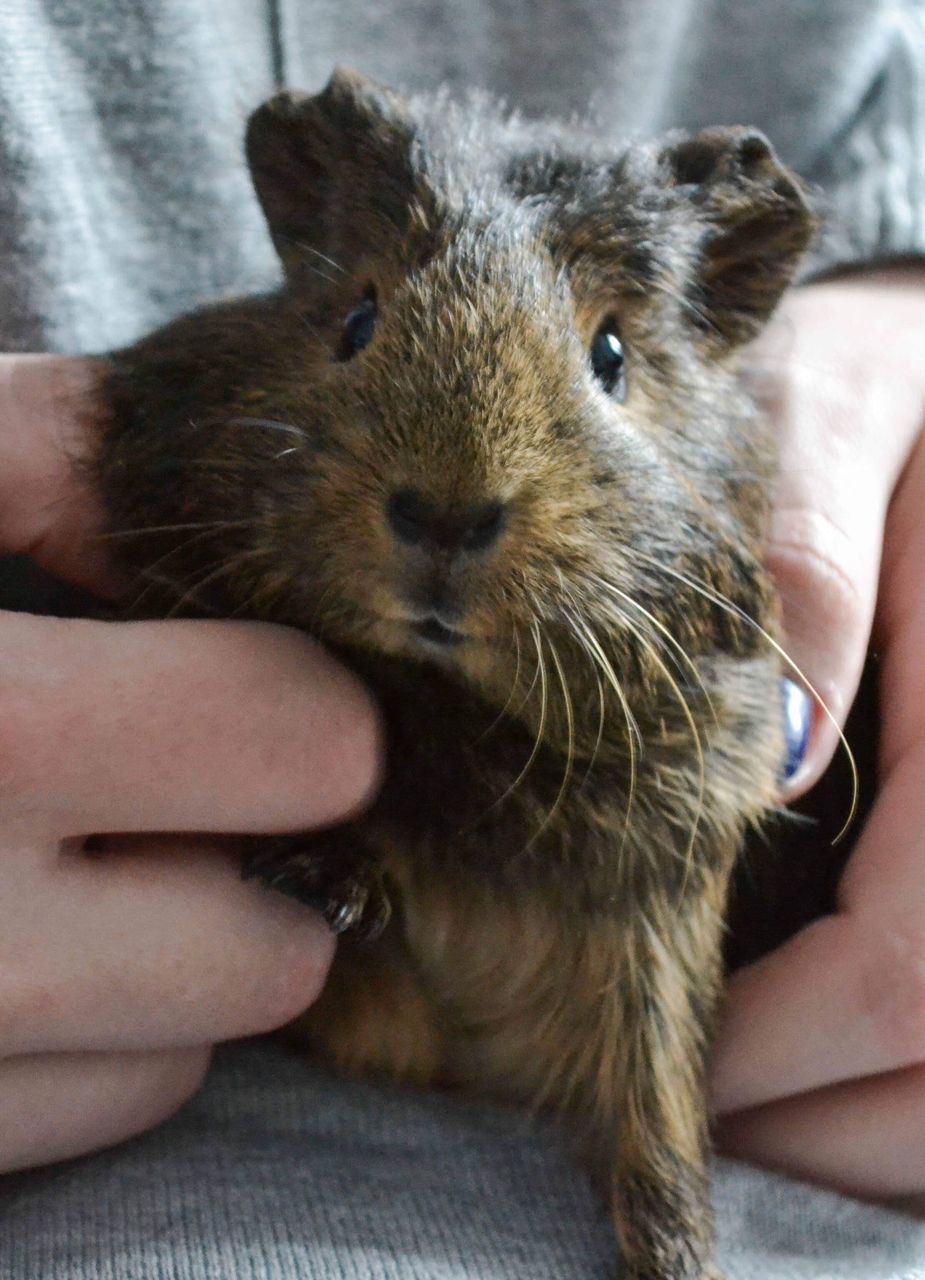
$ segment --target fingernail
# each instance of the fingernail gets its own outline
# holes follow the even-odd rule
[[[781,684],[782,697],[784,713],[785,745],[786,751],[782,769],[782,782],[788,782],[792,780],[801,766],[805,757],[810,735],[812,716],[812,708],[810,698],[802,687],[787,678],[783,678]]]

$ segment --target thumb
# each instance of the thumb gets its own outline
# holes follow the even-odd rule
[[[857,279],[827,282],[797,290],[786,299],[775,322],[754,354],[763,396],[774,419],[779,446],[779,471],[767,560],[778,585],[782,602],[785,649],[805,681],[818,695],[805,761],[789,782],[787,799],[809,788],[828,765],[855,694],[867,649],[876,602],[886,513],[896,482],[922,424],[923,387],[912,339],[922,304],[921,285],[886,272]]]
[[[80,587],[106,595],[116,584],[102,544],[95,537],[102,523],[102,510],[94,492],[88,464],[92,455],[94,422],[102,410],[99,392],[100,377],[106,366],[101,361],[53,355],[0,355],[0,552],[27,556],[51,574]]]
[[[799,413],[799,425],[792,427],[783,454],[766,558],[781,598],[786,677],[812,691],[808,709],[810,728],[805,756],[787,785],[790,798],[813,786],[828,765],[855,695],[868,646],[877,590],[888,475],[875,475],[847,457],[823,459],[823,440],[831,440],[840,416],[831,398],[812,394],[787,407],[790,413]]]

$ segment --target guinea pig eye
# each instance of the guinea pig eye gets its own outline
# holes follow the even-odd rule
[[[624,350],[613,319],[607,319],[602,324],[591,343],[590,356],[592,369],[606,393],[621,402],[626,398],[627,389]]]
[[[355,308],[346,317],[337,355],[339,360],[346,361],[370,344],[374,333],[377,315],[375,297],[367,297]]]

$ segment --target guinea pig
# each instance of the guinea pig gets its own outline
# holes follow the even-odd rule
[[[286,277],[277,293],[205,308],[110,356],[95,472],[130,587],[124,605],[131,616],[206,615],[270,620],[310,631],[350,663],[377,694],[388,751],[382,791],[366,811],[336,830],[253,842],[244,872],[320,907],[342,938],[326,990],[301,1022],[314,1049],[346,1069],[456,1085],[569,1115],[611,1207],[628,1274],[636,1280],[701,1280],[716,1276],[705,1155],[704,1060],[721,983],[721,954],[730,878],[745,835],[775,804],[783,749],[776,597],[761,560],[775,463],[771,431],[742,387],[738,353],[765,326],[815,229],[804,192],[758,131],[732,127],[620,146],[591,126],[524,121],[484,99],[406,98],[342,69],[317,96],[278,95],[257,110],[247,126],[246,156]]]

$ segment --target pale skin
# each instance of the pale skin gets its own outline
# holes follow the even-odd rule
[[[264,626],[189,622],[125,625],[0,614],[0,1168],[10,1170],[62,1159],[118,1141],[165,1118],[197,1089],[216,1041],[271,1029],[298,1013],[322,988],[334,941],[318,916],[282,897],[241,881],[229,842],[181,833],[305,829],[339,819],[371,795],[380,762],[375,709],[358,683],[311,642],[294,632]],[[8,357],[0,360],[0,544],[99,591],[107,587],[105,560],[92,538],[99,521],[92,496],[75,481],[67,459],[82,447],[75,425],[57,406],[93,376],[84,362]],[[80,840],[89,832],[113,833],[104,858],[83,855]]]
[[[197,1088],[215,1041],[278,1026],[318,993],[334,944],[313,913],[238,880],[227,840],[184,837],[182,831],[297,830],[335,821],[371,793],[379,763],[375,710],[353,680],[305,639],[278,628],[206,623],[118,624],[55,621],[0,614],[0,791],[5,847],[0,876],[0,1169],[39,1164],[115,1142],[166,1117]],[[733,980],[712,1064],[712,1093],[721,1150],[868,1197],[909,1201],[925,1192],[925,672],[925,366],[925,271],[908,267],[794,291],[755,356],[779,427],[783,456],[770,559],[784,596],[788,651],[841,722],[850,705],[873,620],[883,661],[885,713],[879,799],[842,882],[839,910]],[[0,359],[0,548],[30,553],[56,573],[101,591],[109,581],[92,494],[76,483],[67,458],[81,450],[80,432],[51,390],[92,382],[92,367],[80,361]],[[793,797],[819,776],[836,745],[835,728],[818,716],[805,764],[786,794]],[[117,831],[104,862],[80,854],[81,835]]]
[[[840,884],[838,911],[733,979],[711,1069],[721,1150],[865,1197],[925,1202],[925,641],[925,268],[909,266],[797,290],[787,301],[757,360],[769,373],[783,452],[770,559],[783,595],[788,649],[841,723],[853,697],[871,630],[882,662],[882,732],[877,801]],[[814,739],[790,794],[808,787],[821,773],[836,746],[835,727],[817,715]]]

